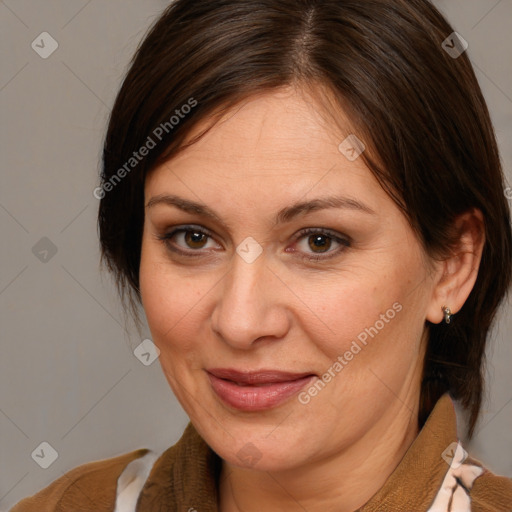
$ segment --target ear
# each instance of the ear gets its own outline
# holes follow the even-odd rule
[[[463,306],[470,294],[476,282],[485,243],[485,226],[482,211],[474,209],[461,215],[455,220],[454,227],[459,233],[459,240],[451,255],[445,260],[441,262],[434,285],[432,298],[427,313],[427,318],[431,323],[438,324],[444,320],[443,306],[449,307],[452,314],[456,314]]]

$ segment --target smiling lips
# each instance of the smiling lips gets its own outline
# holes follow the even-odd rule
[[[242,372],[232,369],[209,369],[207,373],[214,392],[228,405],[239,410],[248,411],[260,411],[272,408],[282,403],[295,394],[316,376],[311,373],[295,373],[270,370],[262,370],[255,372]]]

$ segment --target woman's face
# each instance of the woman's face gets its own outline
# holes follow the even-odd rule
[[[172,389],[200,434],[221,457],[233,465],[269,470],[287,469],[334,455],[356,445],[369,446],[402,416],[415,425],[425,338],[425,323],[435,284],[421,247],[406,219],[369,171],[347,138],[322,118],[314,101],[288,88],[256,97],[231,112],[197,143],[155,170],[147,178],[145,188],[145,219],[140,270],[140,290],[153,340],[160,350],[160,362]],[[254,385],[235,373],[217,373],[221,369],[260,373],[261,383]],[[291,376],[271,372],[292,372]],[[200,124],[190,136],[206,125]]]

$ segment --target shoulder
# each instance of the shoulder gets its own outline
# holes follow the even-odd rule
[[[482,474],[474,482],[471,493],[472,512],[488,512],[512,510],[512,479],[505,477],[496,475],[484,468]]]
[[[116,457],[90,462],[75,468],[68,472],[34,495],[19,502],[12,508],[10,512],[78,512],[94,510],[98,512],[111,512],[120,494],[120,490],[124,490],[124,496],[130,493],[130,489],[139,491],[139,483],[134,475],[148,472],[156,457],[154,453],[147,449],[140,449]],[[144,466],[148,466],[149,470],[145,470]]]
[[[428,512],[447,512],[455,509],[464,512],[501,512],[512,511],[512,479],[495,475],[487,469],[477,460],[469,456],[459,442],[456,448],[450,449],[450,458],[454,454],[441,486]]]
[[[200,436],[190,422],[179,441],[160,454],[148,449],[141,449],[112,458],[91,462],[75,468],[33,496],[26,498],[15,505],[9,512],[128,512],[152,510],[187,510],[191,507],[185,505],[202,497],[204,510],[213,510],[216,502],[216,478],[220,469],[220,460]],[[187,498],[183,502],[183,491],[187,492]]]

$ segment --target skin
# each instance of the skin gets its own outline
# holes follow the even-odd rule
[[[444,261],[430,261],[403,214],[378,183],[360,157],[350,162],[337,147],[352,132],[334,127],[311,97],[293,87],[251,97],[224,117],[201,140],[156,169],[145,180],[145,204],[166,193],[205,205],[217,215],[215,219],[160,202],[146,207],[140,270],[140,288],[145,312],[166,378],[198,432],[223,460],[220,488],[220,511],[352,511],[366,503],[385,482],[418,434],[417,420],[422,365],[427,336],[426,321],[438,323],[443,320],[442,306],[447,303],[454,314],[461,308],[475,282],[484,239],[481,215],[477,210],[460,217],[461,244],[452,257]],[[204,369],[217,367],[245,370],[272,369],[323,375],[350,347],[353,340],[397,303],[402,308],[318,394],[304,405],[295,396],[275,408],[259,412],[242,412],[225,405],[212,389]],[[313,210],[277,224],[273,221],[278,211],[293,204],[334,195],[347,197],[366,205],[373,213],[346,207]],[[248,264],[235,250],[249,236],[264,250],[254,262]],[[299,232],[307,227],[324,231],[320,250]],[[241,460],[236,454],[250,442],[260,456],[256,463]],[[193,224],[187,239],[183,231],[164,241],[159,239],[177,228]],[[348,246],[328,237],[333,234],[351,240]],[[200,228],[212,236],[190,238]],[[201,122],[188,137],[207,126]],[[311,256],[324,257],[317,261],[304,259]],[[186,251],[183,256],[170,249]]]

